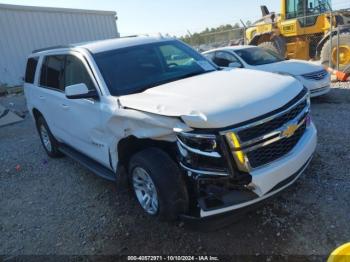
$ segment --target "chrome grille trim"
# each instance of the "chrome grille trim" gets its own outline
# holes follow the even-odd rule
[[[245,159],[244,170],[250,172],[267,164],[276,160],[254,167],[253,168],[246,153],[251,152],[258,149],[272,144],[280,140],[290,138],[284,134],[286,128],[292,125],[297,126],[292,136],[298,131],[301,126],[305,125],[307,117],[310,111],[310,95],[311,94],[307,93],[295,103],[286,109],[281,111],[274,115],[261,120],[239,127],[233,128],[219,133],[227,138],[230,133],[234,132],[239,142],[240,146],[239,148],[234,148],[230,145],[231,151],[235,159],[236,163],[238,163],[235,152],[242,151],[245,155]],[[301,111],[295,117],[290,120],[283,123],[280,127],[273,131],[263,135],[247,141],[242,142],[238,134],[246,129],[253,128],[288,114],[294,109],[296,109],[301,103],[305,103],[305,105]],[[282,155],[279,158],[285,157],[289,153]]]
[[[325,78],[328,74],[329,73],[325,70],[320,70],[322,71],[318,71],[302,75],[305,79],[312,80],[321,80]]]
[[[309,93],[308,93],[299,100],[299,101],[288,108],[274,115],[258,121],[239,127],[227,130],[220,132],[220,135],[225,135],[228,133],[233,131],[233,132],[237,133],[242,130],[257,126],[264,123],[268,122],[288,112],[306,100],[307,100],[307,107],[309,108],[310,106]]]
[[[254,150],[261,147],[266,146],[282,139],[286,138],[286,136],[283,136],[283,130],[281,129],[277,132],[279,132],[279,136],[276,137],[270,140],[268,140],[259,144],[253,146],[246,149],[241,150],[246,153]],[[306,117],[304,117],[300,123],[299,122],[297,130],[298,129],[305,123],[306,119]]]
[[[305,116],[303,119],[302,117],[307,115],[309,112],[309,108],[307,107],[305,107],[303,111],[296,117],[291,121],[287,122],[285,125],[278,129],[270,133],[265,135],[243,143],[240,145],[242,145],[241,149],[245,152],[251,151],[252,146],[251,148],[250,146],[249,150],[245,149],[244,148],[248,147],[253,144],[255,144],[260,141],[268,139],[270,137],[278,136],[274,139],[272,140],[277,141],[285,137],[284,135],[283,137],[284,126],[296,123],[298,125],[298,129],[305,121]],[[252,147],[254,148],[256,148],[256,146]]]

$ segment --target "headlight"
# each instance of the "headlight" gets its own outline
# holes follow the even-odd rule
[[[180,163],[185,169],[190,170],[196,170],[195,173],[209,175],[228,175],[228,171],[227,162],[225,157],[223,157],[223,153],[220,141],[216,135],[206,134],[198,134],[194,133],[178,132],[177,135],[177,142],[178,148],[180,155]]]
[[[215,135],[204,135],[200,134],[184,133],[178,133],[177,138],[178,136],[178,141],[183,148],[193,153],[194,153],[210,157],[220,158],[221,156],[217,151],[218,147]]]

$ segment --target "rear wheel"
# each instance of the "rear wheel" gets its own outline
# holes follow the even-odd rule
[[[189,203],[187,189],[181,173],[178,167],[172,159],[164,152],[156,148],[149,148],[138,153],[131,158],[129,165],[129,180],[137,200],[142,208],[147,214],[158,218],[161,220],[169,221],[176,220],[180,214],[187,213]]]
[[[36,121],[37,127],[41,142],[45,150],[49,156],[55,158],[60,157],[63,155],[58,149],[58,143],[52,134],[45,120],[42,116],[39,116]]]
[[[337,44],[338,40],[338,36],[334,36],[333,35],[332,40],[328,40],[324,45],[321,51],[321,63],[326,66],[330,66],[328,65],[331,64],[331,67],[336,69],[337,65],[337,55],[339,51],[339,59],[338,57],[339,65],[339,70],[342,71],[346,69],[348,67],[349,69],[350,61],[350,33],[343,33],[339,35],[339,50],[338,52]],[[332,45],[332,50],[331,47],[331,43]],[[330,64],[330,60],[331,58],[331,62]]]

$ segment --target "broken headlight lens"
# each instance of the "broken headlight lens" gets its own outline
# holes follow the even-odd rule
[[[179,151],[181,155],[181,163],[186,165],[187,167],[198,170],[222,171],[226,169],[226,164],[224,159],[222,156],[220,146],[215,135],[200,134],[190,133],[177,133],[177,143]]]
[[[218,148],[216,137],[215,135],[204,135],[200,134],[184,133],[179,133],[177,136],[179,145],[183,148],[193,153],[206,156],[217,157],[217,158],[221,157],[219,153],[217,152]]]
[[[182,143],[191,148],[205,152],[212,152],[216,150],[217,148],[216,136],[214,135],[201,135],[185,133],[180,133],[179,135],[178,133],[178,138]]]

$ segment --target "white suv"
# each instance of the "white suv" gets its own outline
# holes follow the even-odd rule
[[[25,92],[29,110],[34,118],[43,146],[50,157],[57,157],[64,154],[75,159],[98,175],[118,182],[129,181],[142,208],[149,214],[165,220],[172,220],[179,217],[197,219],[238,212],[271,196],[291,185],[301,174],[309,163],[316,146],[316,130],[310,118],[309,109],[310,104],[308,91],[297,81],[291,77],[244,69],[228,71],[221,70],[190,47],[174,39],[143,37],[134,37],[108,40],[34,51],[28,59],[25,81]]]

